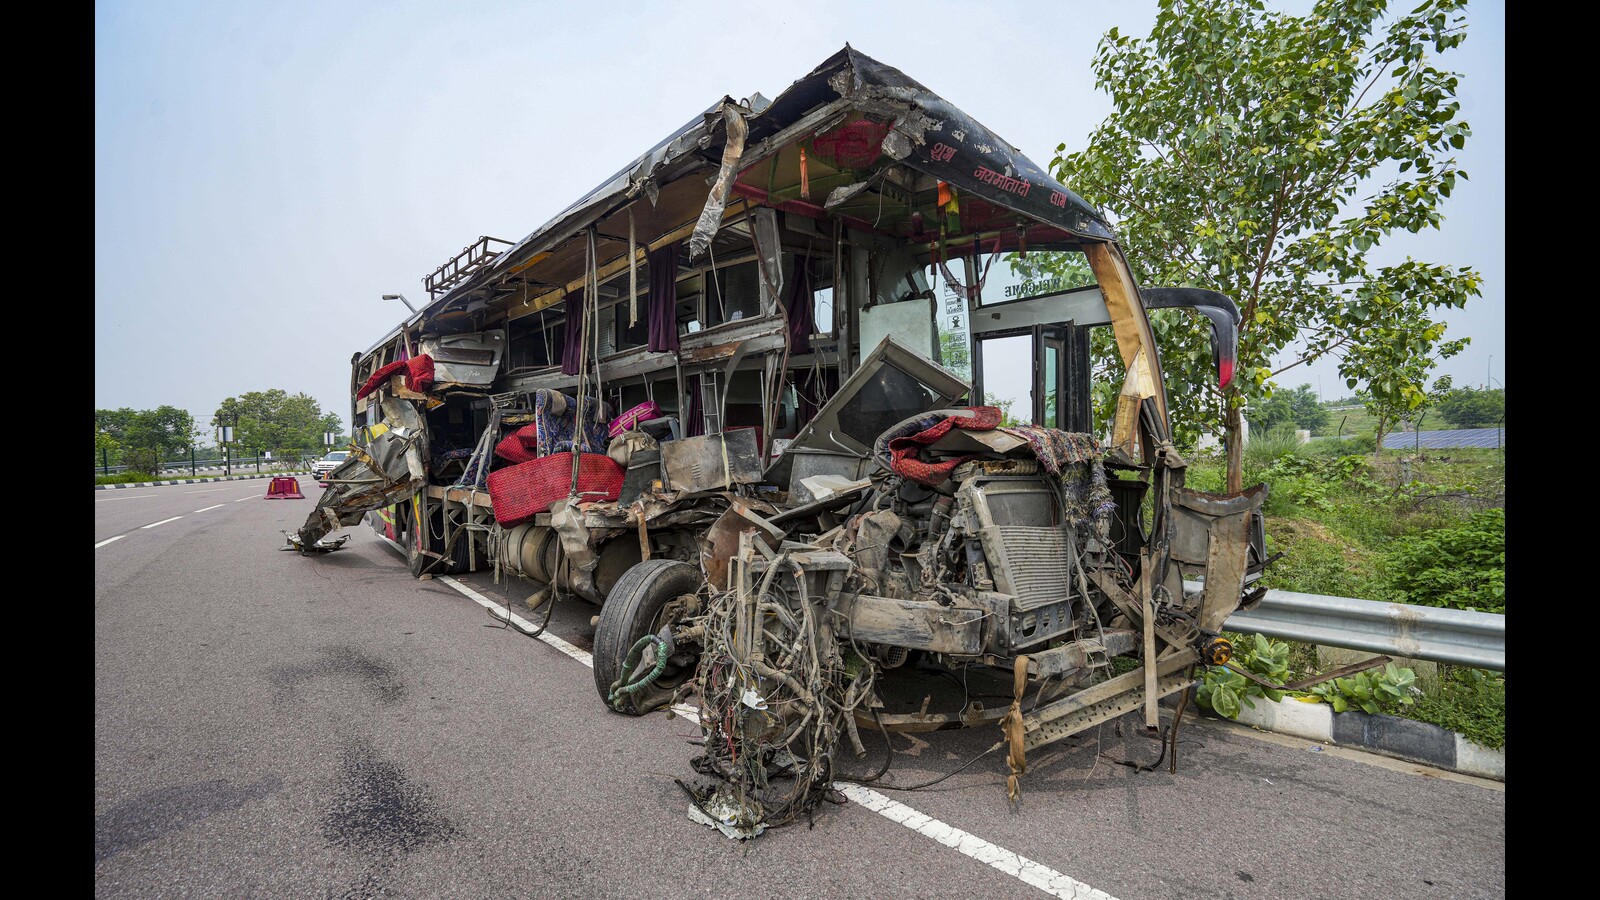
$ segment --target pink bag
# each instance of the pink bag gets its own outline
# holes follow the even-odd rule
[[[608,436],[614,438],[623,433],[635,429],[640,422],[660,418],[662,414],[661,407],[651,399],[624,412],[610,423],[608,430]]]

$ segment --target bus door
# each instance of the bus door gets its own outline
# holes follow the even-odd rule
[[[1072,432],[1088,432],[1091,427],[1089,387],[1089,350],[1088,329],[1065,321],[974,334],[974,404],[998,405],[1008,413],[1009,419]]]

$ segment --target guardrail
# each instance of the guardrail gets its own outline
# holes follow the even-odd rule
[[[1500,671],[1505,671],[1504,615],[1498,614],[1419,606],[1270,589],[1256,608],[1229,616],[1224,627],[1232,631],[1259,633],[1276,638]],[[1200,590],[1201,582],[1185,582],[1187,590]]]
[[[230,461],[224,458],[205,459],[161,462],[159,474],[195,471],[221,471],[225,469],[260,468],[265,469],[274,466],[290,466],[301,467],[308,466],[321,457],[314,456],[279,456],[270,458],[261,456],[236,457]],[[132,469],[129,465],[96,465],[95,475],[121,474]]]

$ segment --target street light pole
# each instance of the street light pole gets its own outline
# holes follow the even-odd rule
[[[384,294],[381,299],[388,300],[393,300],[398,299],[407,306],[407,307],[414,315],[418,310],[401,294]]]

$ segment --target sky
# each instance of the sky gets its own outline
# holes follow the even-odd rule
[[[1046,167],[1058,143],[1077,150],[1113,108],[1094,86],[1090,60],[1106,29],[1146,35],[1155,15],[1155,2],[809,2],[804,4],[496,2],[210,2],[97,2],[95,60],[95,407],[190,409],[204,431],[223,398],[275,388],[306,393],[347,420],[351,359],[405,317],[405,307],[380,295],[400,292],[419,307],[427,298],[420,279],[481,235],[518,240],[724,95],[773,97],[846,44],[916,78]],[[1473,345],[1437,369],[1460,385],[1504,385],[1504,5],[1481,3],[1469,10],[1469,38],[1445,60],[1462,75],[1458,98],[1474,133],[1457,157],[1470,174],[1445,205],[1441,230],[1387,240],[1379,260],[1419,259],[1474,267],[1485,276],[1483,296],[1443,316],[1451,337],[1468,335]],[[1348,394],[1332,361],[1300,367],[1279,378],[1286,387],[1309,382],[1329,399]]]

